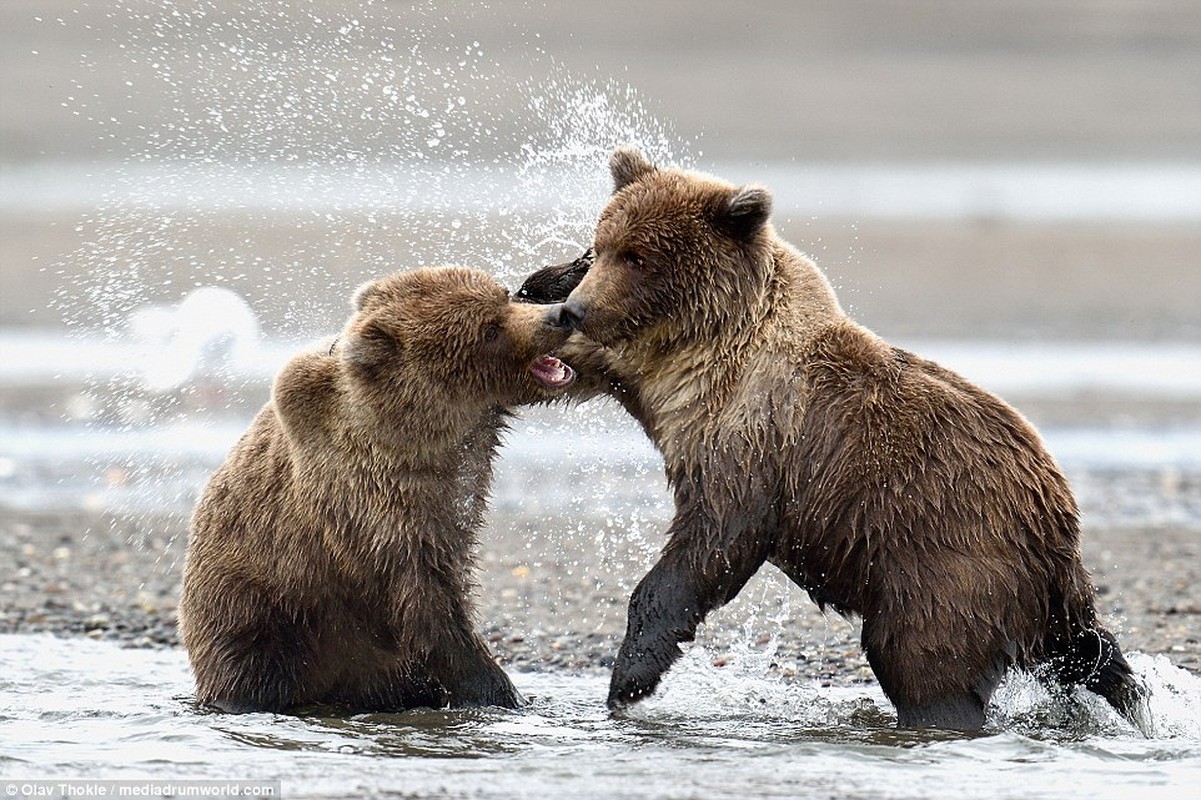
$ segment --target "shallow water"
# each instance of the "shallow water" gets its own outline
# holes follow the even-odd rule
[[[161,340],[127,334],[110,340],[0,329],[0,390],[10,397],[15,410],[0,416],[0,507],[28,509],[103,509],[187,513],[209,473],[217,467],[267,396],[270,378],[289,357],[310,344],[260,338],[253,315],[247,318],[243,341],[234,341],[217,364],[206,362],[204,341],[227,341],[228,319],[215,312],[200,318],[221,323]],[[1036,403],[1086,398],[1070,421],[1040,427],[1049,448],[1075,485],[1088,523],[1108,525],[1150,521],[1201,530],[1201,370],[1201,347],[1190,343],[1036,343],[927,341],[908,343],[916,351],[958,371],[991,391]],[[636,424],[610,404],[592,404],[523,409],[500,452],[492,503],[498,508],[563,501],[547,474],[592,466],[613,472],[606,491],[610,506],[657,507],[667,499],[660,458]],[[1131,405],[1180,407],[1176,419],[1129,420],[1107,414],[1098,398]],[[55,406],[56,413],[21,413],[21,404]],[[179,314],[179,308],[147,311],[145,316]]]
[[[1003,685],[991,714],[1004,726],[976,737],[895,731],[890,706],[874,687],[844,688],[792,685],[765,673],[765,658],[752,654],[719,669],[695,650],[670,673],[659,695],[626,715],[613,716],[604,709],[605,678],[598,675],[517,673],[512,676],[530,704],[521,710],[420,711],[347,717],[211,714],[196,710],[183,652],[129,650],[107,643],[34,636],[2,636],[0,645],[0,779],[281,780],[285,797],[436,796],[495,797],[956,797],[1177,797],[1201,783],[1201,680],[1161,659],[1132,654],[1132,663],[1150,687],[1156,736],[1144,739],[1091,697],[1068,706],[1018,678]]]
[[[1201,218],[1201,165],[1194,162],[1119,164],[1041,163],[803,164],[742,165],[701,163],[703,169],[737,182],[762,181],[773,188],[777,215],[801,218],[816,215],[883,218],[1002,219],[1033,221],[1125,220],[1189,222]],[[87,210],[107,201],[165,209],[356,210],[393,211],[399,196],[405,209],[435,211],[443,203],[421,190],[432,181],[441,181],[443,191],[455,197],[457,210],[480,211],[497,208],[511,190],[499,170],[476,167],[472,169],[418,168],[402,163],[380,172],[326,168],[324,189],[314,195],[312,168],[278,167],[252,169],[205,165],[184,170],[110,164],[93,165],[85,176],[71,164],[0,166],[9,191],[0,193],[0,212],[27,208]],[[554,197],[546,195],[529,199],[545,211],[554,210]],[[568,170],[549,176],[548,184],[576,179]],[[115,194],[114,182],[124,189]]]

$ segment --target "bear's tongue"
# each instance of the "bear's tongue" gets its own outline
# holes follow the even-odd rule
[[[574,370],[569,366],[552,355],[547,354],[539,357],[532,362],[529,369],[535,378],[545,386],[552,389],[561,388],[571,383],[575,376]]]

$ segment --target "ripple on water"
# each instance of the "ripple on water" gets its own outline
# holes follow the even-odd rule
[[[0,778],[249,778],[282,780],[286,796],[352,797],[381,792],[439,792],[456,796],[656,796],[697,793],[715,797],[1058,797],[1085,793],[1092,797],[1177,796],[1201,780],[1201,680],[1160,656],[1131,655],[1129,660],[1150,688],[1155,738],[1144,739],[1100,705],[1069,697],[1070,714],[1018,675],[1005,683],[994,709],[994,728],[978,736],[894,730],[892,711],[876,687],[825,687],[787,682],[767,672],[763,654],[748,652],[719,669],[699,647],[687,654],[654,697],[625,714],[610,714],[604,709],[605,679],[558,673],[515,673],[515,681],[531,702],[521,710],[420,711],[349,716],[223,715],[198,711],[190,701],[190,680],[183,652],[122,649],[110,643],[12,635],[0,637],[0,670],[7,688],[0,698]],[[1073,714],[1087,721],[1059,724]]]

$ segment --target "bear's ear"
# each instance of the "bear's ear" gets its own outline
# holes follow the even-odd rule
[[[753,237],[766,225],[772,211],[772,196],[769,190],[761,186],[747,185],[738,188],[721,202],[716,214],[715,224],[735,238],[744,240]]]
[[[356,311],[362,311],[373,297],[379,295],[379,289],[378,280],[372,280],[360,285],[353,294],[351,302],[352,308]]]
[[[361,369],[369,369],[381,364],[394,356],[400,344],[376,321],[368,321],[346,335],[340,348],[343,360],[351,366]]]
[[[352,296],[351,303],[352,309],[356,311],[362,311],[376,288],[373,280],[360,285],[355,291]]]
[[[614,184],[613,192],[615,193],[645,176],[656,171],[656,167],[644,157],[638,149],[633,147],[625,147],[614,151],[609,160],[609,165]]]

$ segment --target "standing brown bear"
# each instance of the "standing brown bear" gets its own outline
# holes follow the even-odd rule
[[[476,538],[484,513],[494,454],[511,406],[547,399],[572,381],[573,372],[548,353],[566,339],[555,309],[513,303],[501,286],[484,272],[460,268],[427,268],[385,277],[363,287],[354,298],[355,312],[332,347],[294,357],[275,379],[272,398],[209,482],[196,508],[187,554],[180,608],[180,629],[194,671],[199,702],[228,711],[274,711],[327,703],[355,710],[398,710],[421,706],[518,705],[520,697],[475,630],[470,596]]]
[[[632,594],[625,638],[615,662],[608,703],[621,708],[652,692],[708,612],[730,601],[766,560],[779,568],[822,606],[862,617],[862,647],[902,726],[977,729],[984,723],[986,705],[1007,666],[1048,664],[1055,679],[1097,692],[1135,722],[1141,693],[1113,636],[1097,623],[1092,585],[1080,558],[1077,509],[1068,485],[1031,425],[1010,406],[950,371],[887,343],[846,316],[819,268],[776,235],[769,223],[771,196],[764,188],[735,186],[694,172],[656,168],[634,150],[619,150],[610,160],[615,190],[596,227],[593,256],[530,276],[518,297],[539,302],[565,299],[562,315],[581,333],[557,352],[582,372],[576,395],[598,390],[615,396],[639,420],[662,455],[677,508],[661,558]]]

